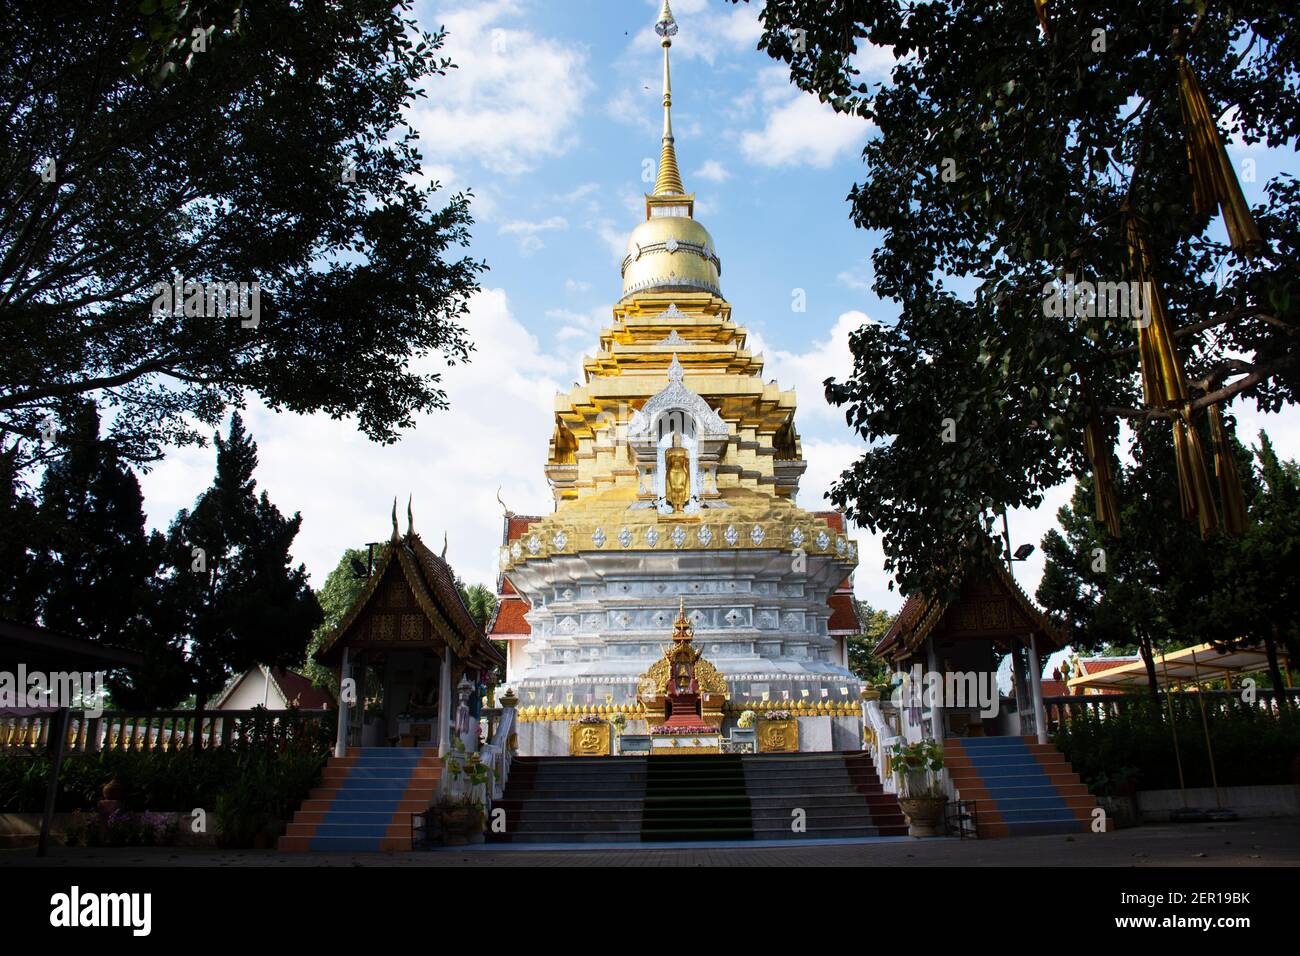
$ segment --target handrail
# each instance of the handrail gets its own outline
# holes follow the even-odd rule
[[[240,737],[245,724],[269,723],[278,732],[289,732],[311,722],[334,723],[336,712],[331,710],[271,710],[256,708],[236,710],[204,710],[201,715],[195,710],[175,709],[152,711],[107,710],[98,716],[90,716],[83,710],[70,710],[68,714],[66,752],[71,754],[134,750],[141,751],[173,751],[195,746],[206,748],[229,745]],[[19,717],[0,715],[0,753],[37,753],[47,750],[54,717],[52,713]]]
[[[862,704],[864,724],[864,748],[871,751],[878,775],[885,790],[892,793],[898,791],[891,768],[890,752],[894,744],[902,740],[888,723],[878,700],[864,700]]]

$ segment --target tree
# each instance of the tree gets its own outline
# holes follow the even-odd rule
[[[407,116],[425,81],[452,68],[439,54],[446,34],[419,32],[404,0],[353,0],[307,5],[280,0],[248,6],[232,0],[184,4],[150,3],[24,4],[0,19],[0,107],[7,131],[0,148],[0,430],[19,440],[14,463],[19,473],[63,452],[46,427],[74,400],[90,397],[103,409],[122,462],[149,463],[170,443],[196,443],[251,391],[270,408],[353,417],[370,439],[391,443],[418,413],[447,405],[438,372],[416,371],[416,360],[466,361],[472,348],[460,323],[483,264],[454,253],[468,240],[469,196],[457,193],[440,206],[437,183],[420,185],[421,160]]]
[[[256,446],[237,412],[231,418],[227,438],[216,435],[217,465],[213,485],[199,497],[192,511],[180,511],[169,528],[166,550],[169,573],[166,583],[167,601],[183,613],[197,710],[202,711],[208,699],[222,687],[227,677],[259,664],[283,668],[300,664],[313,632],[323,619],[321,609],[309,586],[305,566],[293,566],[289,549],[302,523],[300,514],[284,519],[265,493],[255,495]]]
[[[67,450],[44,471],[37,499],[14,531],[24,558],[15,565],[7,565],[4,576],[22,597],[16,610],[21,618],[62,633],[140,652],[146,663],[129,675],[111,672],[107,683],[117,703],[124,706],[169,707],[185,694],[184,660],[177,634],[159,600],[157,581],[163,546],[162,535],[146,532],[142,493],[135,475],[121,463],[113,445],[100,439],[99,419],[93,404],[84,400],[71,406],[59,435]]]
[[[36,576],[31,573],[33,558],[33,544],[37,537],[38,503],[19,478],[17,447],[0,447],[0,617],[17,621],[36,621],[39,596],[39,584]]]
[[[485,628],[496,609],[497,601],[495,593],[491,589],[479,584],[465,585],[457,578],[457,587],[465,604],[476,624],[481,628]]]
[[[1118,416],[1166,429],[1177,410],[1143,404],[1132,317],[1113,305],[1056,311],[1048,293],[1057,281],[1133,282],[1127,222],[1136,215],[1190,384],[1189,408],[1198,417],[1209,404],[1241,398],[1271,411],[1296,400],[1300,274],[1300,182],[1285,173],[1265,184],[1266,203],[1252,211],[1263,243],[1239,242],[1240,255],[1206,229],[1212,215],[1193,199],[1176,50],[1184,50],[1224,134],[1247,143],[1286,146],[1300,130],[1300,106],[1292,90],[1300,65],[1295,19],[1277,0],[1184,4],[1155,0],[1099,0],[1047,5],[1045,36],[1028,2],[861,0],[831,5],[812,0],[768,0],[760,48],[789,66],[792,80],[838,110],[870,120],[876,130],[863,151],[867,175],[848,195],[853,223],[882,236],[872,259],[875,294],[900,303],[896,324],[866,324],[849,337],[856,364],[850,379],[827,381],[827,396],[870,447],[833,487],[832,498],[857,523],[882,534],[887,566],[904,593],[946,591],[980,558],[993,516],[1010,507],[1039,505],[1043,491],[1090,469],[1080,435],[1094,414],[1113,437]],[[855,67],[865,40],[896,57],[886,80],[867,83]]]
[[[1047,563],[1035,597],[1078,649],[1140,654],[1145,664],[1151,695],[1159,696],[1154,655],[1183,645],[1195,624],[1191,604],[1194,595],[1209,587],[1217,549],[1203,541],[1194,527],[1179,519],[1178,502],[1169,495],[1170,482],[1174,481],[1171,443],[1168,432],[1150,429],[1137,436],[1133,462],[1115,472],[1114,490],[1124,536],[1114,539],[1094,518],[1094,486],[1090,476],[1078,481],[1070,504],[1058,510],[1057,519],[1062,531],[1050,530],[1041,543]]]
[[[358,599],[368,583],[369,553],[367,549],[347,548],[316,594],[317,601],[322,611],[322,620],[312,635],[303,665],[303,673],[311,679],[315,685],[337,691],[337,684],[333,672],[316,661],[315,654],[339,625]]]
[[[855,600],[859,616],[863,624],[862,632],[847,639],[849,670],[864,682],[879,683],[887,679],[890,671],[888,663],[872,656],[871,651],[893,623],[896,616],[882,610],[874,609],[870,602]]]
[[[1199,604],[1214,642],[1225,649],[1246,646],[1266,648],[1271,686],[1277,689],[1287,687],[1279,660],[1278,648],[1285,648],[1293,661],[1300,653],[1300,588],[1296,580],[1296,570],[1300,565],[1300,471],[1294,461],[1280,462],[1267,435],[1261,430],[1256,454],[1260,476],[1258,492],[1254,495],[1246,535],[1228,541],[1214,566],[1214,589],[1202,593]]]

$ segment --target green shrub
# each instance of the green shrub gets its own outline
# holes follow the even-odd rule
[[[105,784],[116,778],[123,786],[123,809],[131,812],[206,809],[228,846],[248,846],[274,838],[317,780],[328,756],[331,734],[322,721],[287,731],[268,720],[246,722],[239,739],[230,745],[199,751],[190,748],[167,752],[121,751],[66,755],[61,769],[55,810],[64,812],[96,810]],[[41,812],[44,806],[50,761],[44,755],[8,755],[0,757],[0,812]]]
[[[1118,712],[1099,716],[1094,708],[1075,709],[1054,735],[1054,741],[1082,779],[1096,793],[1106,792],[1121,777],[1135,777],[1138,789],[1171,789],[1179,787],[1178,759],[1180,759],[1186,787],[1208,787],[1212,782],[1205,727],[1208,723],[1215,769],[1220,787],[1290,783],[1292,762],[1300,751],[1300,719],[1288,714],[1280,716],[1221,696],[1207,697],[1205,724],[1198,701],[1190,695],[1175,698],[1173,726],[1179,744],[1176,756],[1167,703],[1158,706],[1143,694],[1123,697]]]

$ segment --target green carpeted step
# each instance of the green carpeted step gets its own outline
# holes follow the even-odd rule
[[[726,840],[753,839],[752,816],[746,789],[744,769],[739,755],[652,756],[646,763],[645,796],[641,827],[642,839],[647,841]]]

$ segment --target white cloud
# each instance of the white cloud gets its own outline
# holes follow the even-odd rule
[[[724,182],[730,178],[730,173],[721,163],[715,160],[708,160],[693,173],[694,177],[703,179],[718,183]]]
[[[820,103],[812,94],[802,92],[790,85],[785,67],[763,68],[760,74],[761,97],[764,103],[765,115],[763,129],[743,132],[740,143],[742,152],[749,162],[770,167],[805,165],[825,169],[838,159],[861,149],[871,125],[860,118],[835,113],[829,104]]]
[[[843,411],[828,404],[825,399],[823,381],[832,376],[842,380],[849,377],[853,370],[853,358],[848,343],[849,334],[872,319],[863,312],[852,310],[840,315],[825,338],[810,341],[808,351],[796,353],[767,347],[761,336],[751,330],[749,345],[754,352],[762,352],[766,360],[764,375],[766,379],[775,379],[782,388],[795,390],[799,397],[799,420],[818,419],[824,422],[843,423]]]
[[[507,26],[522,19],[520,5],[509,0],[447,8],[423,9],[419,20],[427,27],[445,24],[449,33],[444,51],[458,67],[430,83],[430,97],[415,104],[410,119],[420,135],[421,152],[435,161],[471,159],[492,172],[514,175],[531,170],[544,158],[563,154],[577,141],[576,127],[590,83],[586,73],[587,55],[580,47]]]
[[[591,290],[592,286],[590,282],[568,278],[565,281],[565,286],[566,292],[573,293],[584,293]]]
[[[866,292],[870,290],[871,286],[870,269],[869,264],[864,264],[838,273],[836,279],[844,286],[858,292]]]
[[[606,245],[615,263],[620,263],[626,254],[630,228],[609,218],[601,218],[587,223],[588,228],[595,232]]]
[[[568,229],[568,223],[563,217],[553,216],[541,221],[516,220],[505,223],[500,227],[499,232],[504,235],[511,235],[517,237],[518,246],[522,255],[529,255],[543,247],[544,243],[539,234],[544,232]]]
[[[375,446],[357,431],[355,421],[272,413],[254,401],[244,416],[259,447],[258,485],[283,512],[302,511],[303,525],[291,553],[308,566],[313,586],[319,587],[345,548],[388,538],[393,497],[397,496],[404,529],[406,496],[412,494],[416,530],[435,551],[441,551],[444,530],[449,535],[448,559],[464,581],[494,586],[501,517],[496,492],[519,513],[548,513],[553,506],[542,469],[552,428],[553,397],[571,370],[571,361],[547,354],[514,314],[504,289],[487,289],[473,296],[467,326],[477,346],[472,362],[443,370],[450,409],[417,417],[416,426],[395,446]],[[212,480],[216,452],[210,448],[174,450],[153,472],[142,478],[150,526],[165,528],[177,509],[188,506]]]
[[[679,26],[679,34],[673,38],[672,55],[677,60],[701,60],[711,65],[722,55],[743,50],[755,50],[763,29],[758,19],[759,4],[720,5],[706,0],[684,0],[672,6],[674,17]],[[660,6],[660,0],[655,0],[647,5],[654,10],[633,39],[632,47],[636,54],[661,56],[660,38],[654,32],[653,19]]]

